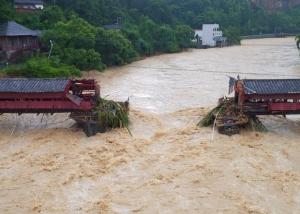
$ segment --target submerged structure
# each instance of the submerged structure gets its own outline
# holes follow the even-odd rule
[[[300,79],[242,79],[244,80],[230,78],[229,88],[229,92],[234,92],[234,98],[228,98],[220,99],[218,106],[206,117],[199,124],[206,126],[212,124],[214,120],[217,127],[220,133],[230,135],[239,133],[240,128],[252,124],[252,126],[261,130],[265,130],[265,128],[256,116],[259,115],[279,115],[300,114]]]
[[[12,78],[5,79],[0,79],[0,114],[7,113],[15,113],[19,114],[28,113],[51,113],[71,113],[71,117],[82,127],[87,136],[95,135],[98,132],[104,132],[109,128],[114,128],[126,126],[128,125],[128,119],[127,115],[128,107],[128,103],[118,103],[111,101],[107,101],[100,98],[100,87],[95,80],[91,79],[76,80],[66,79],[34,79]]]

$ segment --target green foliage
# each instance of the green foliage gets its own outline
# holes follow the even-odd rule
[[[51,40],[54,44],[53,51],[53,55],[59,57],[64,63],[75,66],[80,69],[86,70],[93,69],[103,70],[105,67],[102,62],[100,53],[96,52],[94,49],[96,42],[96,28],[91,25],[82,19],[73,15],[70,20],[63,22],[59,22],[55,24],[53,28],[47,31],[44,35],[42,39],[44,44],[46,44]]]
[[[32,29],[36,29],[43,30],[52,28],[57,22],[65,20],[64,13],[60,7],[54,6],[50,6],[46,7],[41,11],[37,11],[33,13],[16,13],[15,16],[15,20],[19,23],[28,27]]]
[[[78,49],[68,48],[64,50],[64,63],[71,65],[73,65],[80,69],[84,69],[88,70],[92,69],[103,70],[105,67],[105,65],[101,62],[101,58],[100,54],[96,52],[92,49],[87,50],[85,49]]]
[[[141,37],[149,44],[149,48],[146,54],[152,54],[156,51],[154,46],[155,40],[154,33],[155,33],[158,26],[154,21],[147,17],[142,16],[139,21],[139,26],[138,26],[140,33]]]
[[[129,128],[129,126],[130,120],[129,122],[128,107],[128,103],[124,102],[116,102],[111,100],[101,99],[97,106],[95,110],[98,112],[98,119],[100,127],[111,128],[113,128],[126,127],[130,134]]]
[[[178,44],[180,48],[188,48],[192,46],[191,42],[194,37],[194,33],[193,29],[186,25],[177,25],[176,28],[176,37]]]
[[[160,52],[167,52],[171,53],[180,51],[179,50],[179,47],[177,43],[175,31],[169,26],[167,25],[163,25],[156,29],[154,36],[155,40],[154,45],[155,49]]]
[[[43,41],[47,43],[50,39],[54,42],[55,46],[61,48],[61,49],[66,48],[74,48],[78,49],[82,48],[85,49],[89,49],[93,48],[95,44],[95,40],[96,32],[95,28],[87,22],[81,18],[72,15],[71,19],[65,22],[61,21],[55,24],[55,26],[51,29],[47,31],[43,37]]]
[[[219,105],[210,111],[208,113],[197,125],[201,127],[207,127],[213,125],[213,124],[215,120],[215,116],[220,113],[223,114],[224,110],[224,107],[221,105]]]
[[[56,62],[43,57],[34,57],[36,58],[32,58],[25,63],[21,65],[17,65],[9,66],[8,68],[4,69],[4,72],[9,76],[19,76],[33,78],[46,78],[61,77],[80,76],[80,71],[73,66],[70,66],[62,64]]]
[[[40,21],[40,16],[41,12],[39,11],[35,13],[20,13],[16,14],[16,22],[25,26],[31,29],[43,29],[43,26],[41,22]]]
[[[102,70],[105,65],[120,65],[128,63],[141,56],[165,52],[173,53],[192,46],[191,41],[194,35],[192,28],[200,28],[203,23],[219,23],[230,44],[240,44],[240,35],[267,33],[279,33],[283,32],[290,33],[300,32],[300,6],[280,11],[268,11],[254,4],[249,0],[140,0],[65,0],[55,1],[57,5],[53,5],[54,1],[46,0],[46,6],[43,10],[32,13],[15,13],[12,0],[0,0],[0,23],[9,20],[14,20],[32,29],[45,30],[42,39],[42,50],[49,50],[49,40],[52,40],[54,44],[52,56],[65,64],[73,65],[80,69],[95,69]],[[118,21],[122,23],[123,29],[106,31],[100,27],[105,24],[112,24]]]
[[[141,55],[150,55],[153,51],[153,49],[149,43],[143,39],[139,30],[138,26],[129,24],[125,26],[125,27],[122,31],[124,35],[132,44],[135,50]]]
[[[60,21],[64,21],[65,19],[64,13],[60,7],[56,6],[47,6],[49,7],[45,7],[45,8],[40,15],[40,22],[42,23],[43,27],[43,29],[49,29],[54,27],[54,25]]]
[[[171,53],[180,51],[181,49],[188,48],[192,46],[191,41],[194,37],[194,32],[189,26],[181,24],[173,26],[167,25],[161,25],[157,24],[148,17],[140,17],[138,25],[134,25],[130,23],[126,23],[124,28],[122,32],[131,42],[140,55],[148,55],[152,54],[156,52],[167,52]]]
[[[120,31],[112,30],[105,30],[101,28],[97,30],[96,41],[95,50],[101,54],[103,58],[103,62],[107,65],[120,65],[128,63],[134,60],[137,56],[137,54],[133,47],[132,43],[125,37],[123,35]]]
[[[224,36],[228,38],[228,42],[231,46],[232,45],[240,44],[241,39],[240,36],[240,30],[238,28],[232,27],[228,27],[228,28],[224,30]]]
[[[125,11],[122,8],[122,4],[119,2],[124,0],[87,0],[60,0],[55,3],[67,12],[72,11],[74,11],[90,23],[96,26],[100,26],[101,25],[115,22],[117,17],[122,17],[125,15]]]
[[[13,19],[14,15],[14,9],[13,11],[12,1],[6,0],[0,0],[0,24]]]

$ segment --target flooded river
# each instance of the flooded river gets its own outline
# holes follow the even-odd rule
[[[208,106],[214,105],[220,96],[227,95],[228,89],[228,76],[237,77],[238,74],[243,78],[291,78],[300,77],[300,64],[299,55],[293,38],[287,38],[285,39],[276,39],[246,40],[242,42],[242,46],[238,46],[220,49],[192,50],[182,53],[156,56],[118,68],[110,69],[101,75],[92,73],[90,75],[95,76],[99,79],[102,87],[102,95],[118,99],[125,100],[128,96],[133,106],[145,110],[158,113],[171,112],[191,107]]]
[[[300,213],[300,120],[296,117],[283,118],[279,116],[261,118],[271,132],[259,133],[245,130],[239,135],[230,137],[213,133],[211,128],[202,128],[195,126],[221,96],[227,95],[228,85],[228,76],[247,78],[300,78],[300,59],[293,38],[275,39],[247,40],[239,46],[220,49],[192,50],[176,54],[168,54],[151,57],[125,66],[110,69],[105,73],[89,72],[84,76],[97,79],[101,84],[103,96],[122,101],[130,98],[131,108],[130,115],[132,136],[125,129],[117,129],[107,133],[87,138],[82,131],[73,126],[74,122],[64,114],[51,116],[13,115],[1,115],[0,120],[0,213],[153,213],[216,213],[275,214]]]

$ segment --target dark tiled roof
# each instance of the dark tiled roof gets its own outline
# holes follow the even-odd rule
[[[15,78],[6,78],[4,79],[0,79],[0,93],[4,92],[21,93],[37,93],[56,92],[64,92],[70,80],[66,79],[35,79]]]
[[[38,30],[34,30],[34,32],[38,35],[36,36],[41,37],[45,31]]]
[[[281,94],[296,93],[300,93],[300,79],[261,79],[257,80],[253,79],[245,79],[247,80],[242,80],[244,81],[245,91],[246,94]]]
[[[26,5],[31,4],[40,4],[38,5],[43,4],[43,1],[41,0],[14,0],[14,3],[17,4],[28,4]]]
[[[107,30],[117,30],[122,29],[122,25],[118,24],[111,24],[107,25],[103,25],[103,28]]]
[[[37,36],[37,34],[36,32],[25,27],[13,21],[9,21],[1,25],[0,26],[0,36]]]

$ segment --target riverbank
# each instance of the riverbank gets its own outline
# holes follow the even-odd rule
[[[280,38],[295,37],[300,34],[298,33],[279,33],[275,34],[263,34],[253,35],[241,36],[242,41],[243,40],[254,39],[258,39],[275,38]]]

